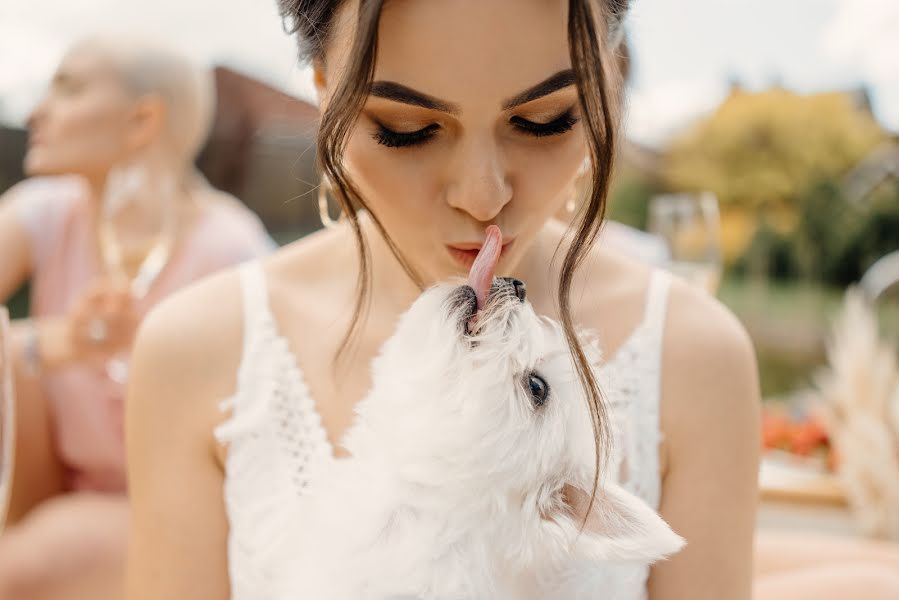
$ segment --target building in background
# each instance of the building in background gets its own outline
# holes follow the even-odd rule
[[[215,120],[208,142],[198,161],[199,167],[213,185],[238,197],[259,214],[268,229],[275,234],[302,234],[310,232],[320,225],[315,201],[318,176],[315,170],[315,142],[318,123],[318,110],[316,106],[226,67],[215,67],[214,72],[218,97]]]

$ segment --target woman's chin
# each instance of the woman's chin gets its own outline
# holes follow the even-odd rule
[[[53,168],[53,162],[46,159],[48,158],[41,155],[44,154],[38,150],[29,150],[26,155],[23,164],[24,173],[28,176],[48,176],[61,174],[60,170]]]
[[[39,177],[69,175],[81,175],[84,170],[63,162],[52,160],[49,156],[44,156],[42,152],[29,151],[26,156],[23,162],[23,169],[25,174],[30,177]]]

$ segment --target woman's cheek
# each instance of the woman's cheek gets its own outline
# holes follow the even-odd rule
[[[422,159],[419,149],[393,149],[378,144],[371,140],[359,139],[355,135],[348,143],[345,158],[345,166],[366,202],[377,215],[386,219],[389,213],[399,212],[406,213],[417,208],[429,208],[425,199],[432,194],[433,178],[428,167],[428,161]]]
[[[442,238],[436,228],[449,227],[450,220],[442,218],[450,211],[441,200],[439,186],[439,176],[419,149],[397,150],[378,145],[372,141],[351,139],[347,146],[344,165],[372,213],[376,216],[400,251],[426,281],[437,280],[450,275],[436,270],[428,258],[434,255],[434,239]]]
[[[565,143],[553,145],[549,144],[536,148],[518,148],[510,155],[513,160],[516,174],[515,181],[515,196],[527,211],[541,217],[554,214],[567,199],[567,195],[583,161],[585,150],[582,144],[572,143],[577,140],[570,140]]]
[[[60,132],[66,140],[67,153],[74,162],[82,163],[85,170],[108,168],[121,159],[125,152],[124,140],[126,128],[122,107],[109,103],[105,103],[89,97],[74,102],[69,106],[64,108],[61,115]]]

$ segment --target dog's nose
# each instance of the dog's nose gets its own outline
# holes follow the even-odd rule
[[[517,279],[513,279],[512,283],[514,287],[516,295],[523,304],[526,298],[526,287],[525,283]]]
[[[526,285],[520,280],[514,278],[508,277],[503,277],[499,279],[501,279],[508,285],[512,287],[517,298],[523,303],[526,297]]]

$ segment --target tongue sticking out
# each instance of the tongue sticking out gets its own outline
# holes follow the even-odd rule
[[[498,226],[491,225],[486,228],[486,240],[479,252],[471,268],[468,279],[468,285],[473,288],[476,294],[479,311],[484,306],[492,284],[496,267],[500,256],[502,245],[502,235]]]

